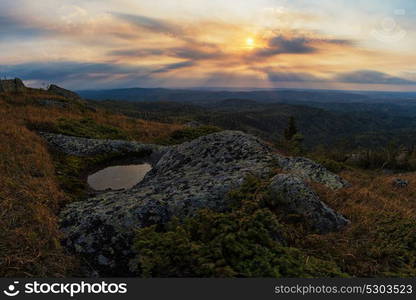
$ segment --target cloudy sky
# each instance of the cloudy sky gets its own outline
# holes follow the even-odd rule
[[[223,0],[0,0],[0,73],[2,77],[20,77],[33,87],[55,82],[71,89],[93,89],[127,87],[180,87],[279,88],[318,88],[416,91],[416,0],[249,0],[243,1]]]

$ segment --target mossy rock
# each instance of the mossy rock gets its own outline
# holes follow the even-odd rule
[[[168,137],[157,141],[157,144],[166,145],[172,145],[181,144],[185,142],[191,141],[203,136],[222,131],[223,130],[219,128],[214,126],[202,126],[194,128],[190,127],[175,131]]]

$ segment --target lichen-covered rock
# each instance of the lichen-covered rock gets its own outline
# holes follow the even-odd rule
[[[36,99],[36,102],[42,106],[52,107],[63,108],[67,108],[71,106],[71,103],[62,101],[47,99]]]
[[[76,93],[66,89],[60,87],[56,85],[53,84],[49,86],[48,91],[55,94],[56,95],[62,96],[68,99],[79,100],[82,98]]]
[[[112,269],[112,273],[126,265],[125,257],[129,257],[131,239],[135,228],[164,223],[173,216],[181,218],[191,216],[202,208],[210,208],[217,211],[223,211],[227,206],[225,195],[228,191],[241,185],[247,175],[251,174],[262,176],[270,171],[270,165],[273,160],[273,155],[269,148],[254,137],[238,132],[223,132],[199,138],[199,139],[169,149],[140,183],[130,190],[105,193],[86,201],[69,204],[62,213],[62,229],[66,235],[66,244],[78,253],[91,254],[93,264]]]
[[[403,189],[403,188],[407,188],[409,185],[409,181],[404,179],[399,178],[395,178],[392,182],[393,187]]]
[[[42,132],[39,134],[47,141],[49,145],[66,154],[77,156],[90,156],[103,154],[116,153],[124,154],[137,153],[150,154],[156,152],[161,152],[166,148],[158,145],[144,144],[130,141],[118,140],[113,140],[91,139],[50,133]]]
[[[327,205],[320,200],[318,195],[298,176],[293,174],[279,174],[272,179],[269,187],[270,195],[274,201],[278,202],[281,206],[287,213],[291,213],[299,215],[303,217],[309,225],[315,229],[320,233],[326,233],[340,229],[349,223],[347,219],[327,206]]]
[[[186,123],[185,122],[184,126],[190,128],[197,128],[203,126],[205,126],[201,123],[196,121],[191,121]]]
[[[27,89],[22,80],[18,78],[14,78],[16,79],[2,80],[0,78],[0,93],[3,92],[25,92],[28,90]]]
[[[295,173],[300,177],[305,180],[314,181],[323,184],[332,189],[335,190],[351,186],[348,182],[339,176],[329,171],[321,165],[309,159],[301,157],[279,157],[278,161],[282,169],[291,173]]]
[[[238,188],[249,174],[268,179],[277,161],[288,159],[278,155],[267,145],[253,136],[236,131],[224,131],[202,137],[187,143],[162,149],[163,155],[141,182],[131,189],[104,193],[84,201],[70,204],[61,213],[61,227],[66,236],[65,243],[67,247],[89,258],[89,263],[100,271],[101,275],[126,275],[129,260],[132,256],[131,244],[135,229],[155,224],[164,224],[174,216],[180,219],[194,215],[199,209],[206,208],[222,212],[230,207],[226,195],[231,189]],[[80,155],[95,154],[116,149],[142,149],[144,145],[127,142],[91,140],[52,135],[44,135],[47,140],[67,153]],[[291,207],[299,205],[306,215],[308,208],[314,209],[309,213],[318,214],[317,202],[312,207],[296,200]],[[161,150],[156,146],[148,146],[155,151]],[[337,226],[322,224],[335,230]],[[292,195],[300,195],[297,189]],[[303,181],[299,179],[299,184],[304,186]],[[323,209],[323,214],[328,211]]]

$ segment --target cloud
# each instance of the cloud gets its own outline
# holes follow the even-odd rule
[[[195,63],[191,61],[188,61],[184,62],[177,63],[171,64],[169,64],[159,69],[152,71],[152,73],[165,73],[167,72],[185,68],[191,67],[195,65]]]
[[[310,41],[304,38],[287,38],[282,36],[273,37],[269,42],[268,48],[257,51],[257,55],[262,56],[269,56],[286,53],[296,54],[300,54],[311,53],[316,52],[316,49],[310,45]]]
[[[273,82],[328,82],[326,83],[335,82],[349,83],[366,84],[378,84],[391,85],[416,84],[416,82],[377,71],[369,70],[362,70],[346,73],[337,74],[329,78],[325,78],[316,76],[312,74],[304,72],[296,72],[288,71],[290,72],[272,71],[267,69],[265,71],[267,75],[269,80]]]
[[[335,81],[349,83],[372,84],[390,84],[399,85],[416,84],[416,82],[402,78],[398,77],[392,76],[388,74],[377,71],[369,70],[361,70],[352,72],[339,74],[334,78]]]
[[[166,51],[167,50],[161,49],[126,49],[122,50],[114,50],[107,53],[107,54],[111,56],[130,57],[136,58],[137,57],[143,57],[156,56],[165,55]]]
[[[282,54],[309,54],[313,53],[318,52],[321,46],[328,45],[352,45],[353,43],[347,40],[336,39],[310,38],[301,36],[297,37],[295,36],[291,37],[280,35],[271,38],[268,42],[268,46],[262,49],[255,51],[254,55],[260,57],[268,57],[277,55]]]
[[[215,59],[223,57],[225,54],[220,51],[221,50],[215,49],[212,51],[208,50],[204,50],[188,48],[173,48],[168,51],[171,56],[175,56],[179,58],[183,58],[196,60]]]
[[[278,71],[267,68],[258,71],[265,73],[271,82],[311,82],[332,83],[336,82],[343,83],[366,84],[398,85],[412,85],[416,84],[416,81],[414,81],[398,77],[392,76],[388,74],[372,70],[360,70],[352,72],[336,74],[331,77],[326,78],[317,76],[306,72],[286,71]]]
[[[129,76],[136,76],[140,75],[143,76],[149,72],[149,69],[128,66],[104,63],[91,63],[69,62],[46,62],[44,63],[37,62],[12,65],[0,65],[0,73],[9,77],[19,77],[25,80],[38,81],[44,81],[63,82],[67,81],[91,79],[103,77],[113,77],[118,75]]]
[[[184,31],[180,26],[164,20],[140,15],[127,14],[123,13],[112,13],[112,15],[118,18],[136,26],[142,29],[148,30],[152,32],[164,34],[172,36],[176,36],[179,37],[184,35]]]
[[[211,47],[207,46],[203,50],[191,45],[187,47],[178,48],[158,49],[133,49],[115,50],[108,52],[108,55],[113,56],[125,57],[138,58],[142,58],[152,56],[165,56],[169,57],[180,58],[190,60],[203,60],[218,59],[226,56],[227,55],[215,47]]]
[[[313,75],[308,73],[298,72],[276,72],[271,71],[267,72],[268,79],[273,82],[319,82],[324,81],[324,79]]]
[[[114,76],[119,75],[126,76],[147,76],[154,73],[163,73],[189,67],[194,66],[195,63],[191,61],[169,64],[159,67],[136,67],[128,65],[115,64],[111,63],[91,63],[69,62],[51,62],[39,63],[41,62],[26,63],[14,65],[0,65],[0,73],[9,77],[20,77],[26,80],[43,80],[47,81],[51,80],[60,81],[64,81],[68,79],[81,78],[95,78],[105,76]]]
[[[50,31],[46,29],[34,27],[24,19],[15,16],[4,14],[6,15],[0,15],[0,39],[11,39],[32,38],[50,33]]]
[[[314,75],[310,73],[287,70],[275,70],[271,68],[259,69],[253,69],[253,73],[249,74],[245,73],[221,72],[208,73],[201,77],[193,78],[191,74],[182,72],[178,77],[169,76],[169,72],[195,67],[196,63],[192,60],[155,67],[142,67],[111,63],[84,63],[67,61],[65,62],[48,62],[44,63],[36,62],[13,65],[0,65],[0,74],[10,77],[19,77],[27,81],[34,82],[39,85],[43,83],[56,83],[72,89],[112,88],[142,86],[153,87],[174,84],[189,83],[189,87],[194,83],[203,86],[237,86],[242,84],[248,86],[255,86],[265,80],[254,74],[262,71],[267,77],[269,82],[273,84],[286,83],[299,83],[303,85],[316,83],[325,84],[343,83],[364,84],[399,85],[416,85],[416,82],[377,71],[365,70],[339,74],[326,78]]]
[[[65,62],[47,62],[43,63],[39,62],[26,63],[14,65],[0,65],[0,75],[10,77],[19,77],[26,81],[35,82],[41,84],[45,82],[63,84],[68,87],[75,89],[111,87],[126,87],[144,85],[144,86],[157,84],[160,80],[157,74],[161,74],[193,66],[193,61],[188,61],[150,68],[151,67],[135,67],[130,65],[126,65],[109,63],[84,63],[67,61]]]

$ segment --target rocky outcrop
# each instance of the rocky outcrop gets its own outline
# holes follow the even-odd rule
[[[16,79],[6,80],[0,80],[0,94],[1,92],[10,93],[21,92],[25,92],[28,90],[27,89],[22,80],[18,78],[14,78]]]
[[[126,154],[149,154],[163,152],[166,147],[123,140],[111,140],[91,139],[50,133],[42,132],[39,134],[45,138],[49,145],[66,154],[77,156],[89,156],[113,153]]]
[[[93,264],[99,265],[101,270],[109,267],[113,272],[127,265],[133,232],[135,228],[167,222],[173,216],[181,218],[192,215],[201,208],[209,208],[219,211],[227,209],[226,194],[230,189],[238,187],[244,180],[247,175],[254,174],[261,176],[269,172],[273,156],[269,148],[254,137],[237,132],[223,132],[203,137],[169,149],[140,183],[130,190],[106,193],[86,201],[70,204],[62,213],[62,229],[67,237],[66,244],[75,251],[92,255]]]
[[[404,179],[399,178],[395,178],[392,182],[393,187],[401,189],[407,188],[409,185],[409,181]]]
[[[39,105],[43,106],[61,108],[68,108],[72,106],[70,102],[61,101],[48,99],[37,99],[35,100]]]
[[[300,157],[279,157],[278,160],[280,166],[283,170],[288,171],[295,173],[300,177],[305,180],[314,181],[325,185],[334,190],[335,190],[351,186],[350,184],[339,176],[329,171],[324,167],[309,159]]]
[[[67,90],[56,85],[53,84],[49,86],[48,91],[56,95],[62,96],[68,99],[79,100],[81,100],[81,97],[76,93],[69,90]]]
[[[302,216],[308,225],[309,225],[320,233],[326,233],[340,229],[349,223],[349,221],[341,215],[337,213],[320,200],[318,196],[311,188],[308,184],[303,181],[301,177],[293,174],[279,174],[273,178],[268,188],[271,196],[286,213],[291,214],[296,214]]]
[[[197,121],[192,121],[185,123],[184,126],[190,128],[196,128],[204,126],[203,124]]]
[[[230,207],[226,195],[231,189],[239,187],[248,175],[253,175],[267,179],[276,167],[276,160],[285,163],[285,169],[299,172],[301,164],[297,158],[294,162],[277,154],[271,148],[255,137],[240,132],[224,131],[199,138],[193,141],[161,150],[149,144],[148,148],[163,154],[143,180],[130,190],[107,192],[82,202],[72,203],[63,210],[61,216],[61,227],[66,237],[64,242],[68,248],[87,257],[91,265],[96,267],[104,275],[126,275],[128,263],[132,256],[131,245],[135,229],[155,224],[164,224],[174,216],[180,219],[193,215],[202,208],[207,208],[222,212]],[[323,183],[340,188],[344,181],[313,162],[307,161],[303,164],[308,168],[303,177],[274,177],[269,189],[277,195],[284,195],[287,202],[287,208],[305,216],[313,216],[313,224],[321,233],[338,229],[346,224],[346,220],[321,202],[316,194],[304,183],[304,179],[318,180]],[[145,145],[129,142],[92,140],[67,137],[60,135],[42,134],[48,141],[66,153],[76,155],[89,155],[117,150],[130,151],[125,149],[142,149]]]

